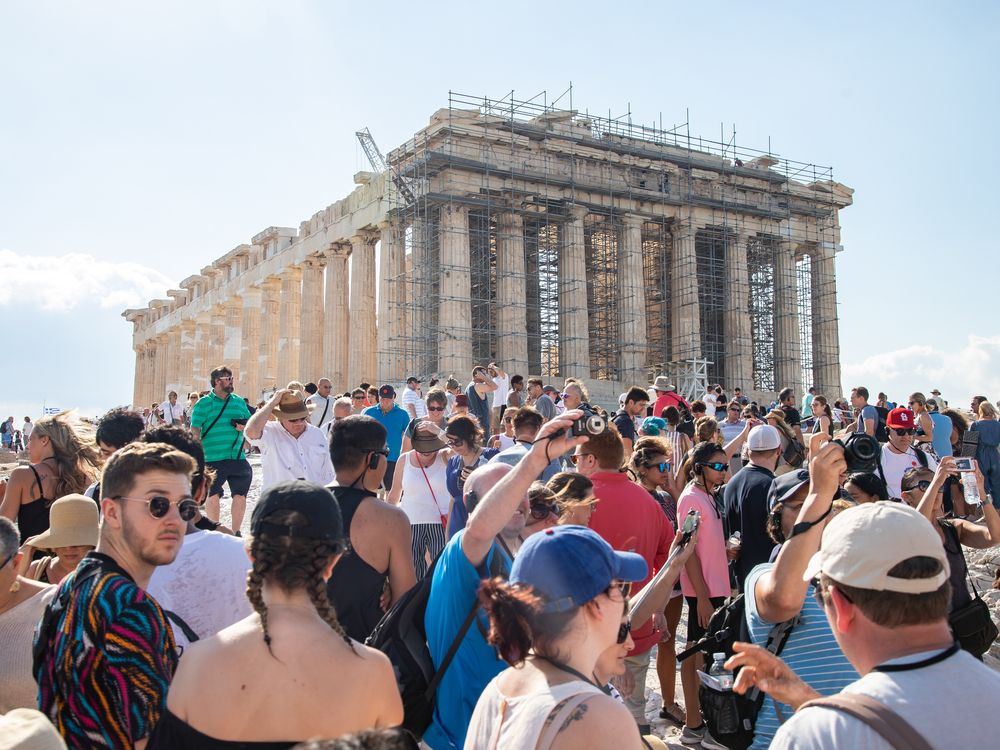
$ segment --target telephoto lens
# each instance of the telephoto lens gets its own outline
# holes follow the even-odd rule
[[[881,446],[875,438],[864,433],[855,433],[842,440],[838,439],[833,441],[843,447],[848,471],[852,473],[857,472],[873,473],[877,471],[879,458],[881,451]]]

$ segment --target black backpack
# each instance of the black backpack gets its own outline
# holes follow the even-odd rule
[[[888,443],[889,436],[887,424],[887,419],[890,411],[884,407],[876,406],[875,408],[878,414],[878,419],[876,425],[874,438],[881,443]]]
[[[419,740],[433,719],[436,690],[476,617],[480,607],[478,596],[454,638],[439,668],[435,669],[428,646],[424,619],[439,554],[421,579],[391,607],[365,641],[366,645],[382,651],[391,661],[404,709],[404,717],[401,727]],[[506,575],[498,552],[494,551],[490,575]]]
[[[752,744],[757,716],[763,704],[765,695],[755,687],[742,696],[730,690],[721,691],[702,683],[699,686],[699,698],[703,717],[710,733],[715,740],[733,750],[744,750]],[[734,654],[733,645],[737,641],[752,642],[746,619],[746,596],[742,593],[730,599],[712,614],[703,638],[676,657],[679,663],[700,651],[705,657],[704,670],[708,670],[716,653],[724,653],[727,658]],[[790,620],[774,625],[769,633],[765,648],[776,655],[780,655],[792,630],[799,620],[798,616]]]

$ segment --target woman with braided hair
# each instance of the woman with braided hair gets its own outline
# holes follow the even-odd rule
[[[195,750],[223,750],[234,747],[268,750],[291,747],[304,740],[333,738],[367,728],[399,725],[403,717],[402,705],[389,660],[380,652],[353,641],[345,633],[327,597],[327,582],[344,550],[344,532],[339,507],[330,491],[318,484],[297,480],[273,485],[264,492],[252,515],[249,551],[254,566],[248,576],[247,594],[255,613],[210,638],[190,645],[170,687],[165,714],[150,740],[149,749],[184,748]]]

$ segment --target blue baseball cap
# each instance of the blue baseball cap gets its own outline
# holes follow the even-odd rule
[[[808,469],[801,468],[786,473],[775,478],[772,482],[768,498],[768,511],[773,510],[778,503],[782,503],[789,499],[804,486],[809,484],[810,479]]]
[[[542,610],[546,612],[565,612],[589,602],[608,589],[612,581],[635,582],[647,578],[649,568],[644,558],[636,553],[616,551],[594,531],[586,527],[574,525],[560,525],[532,535],[525,541],[515,558],[509,579],[511,583],[531,586],[546,602]]]

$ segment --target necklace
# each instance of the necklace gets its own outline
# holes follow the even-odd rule
[[[596,687],[594,680],[586,676],[577,670],[561,662],[547,656],[535,653],[533,657],[547,662],[557,669],[572,675],[586,683]]]

